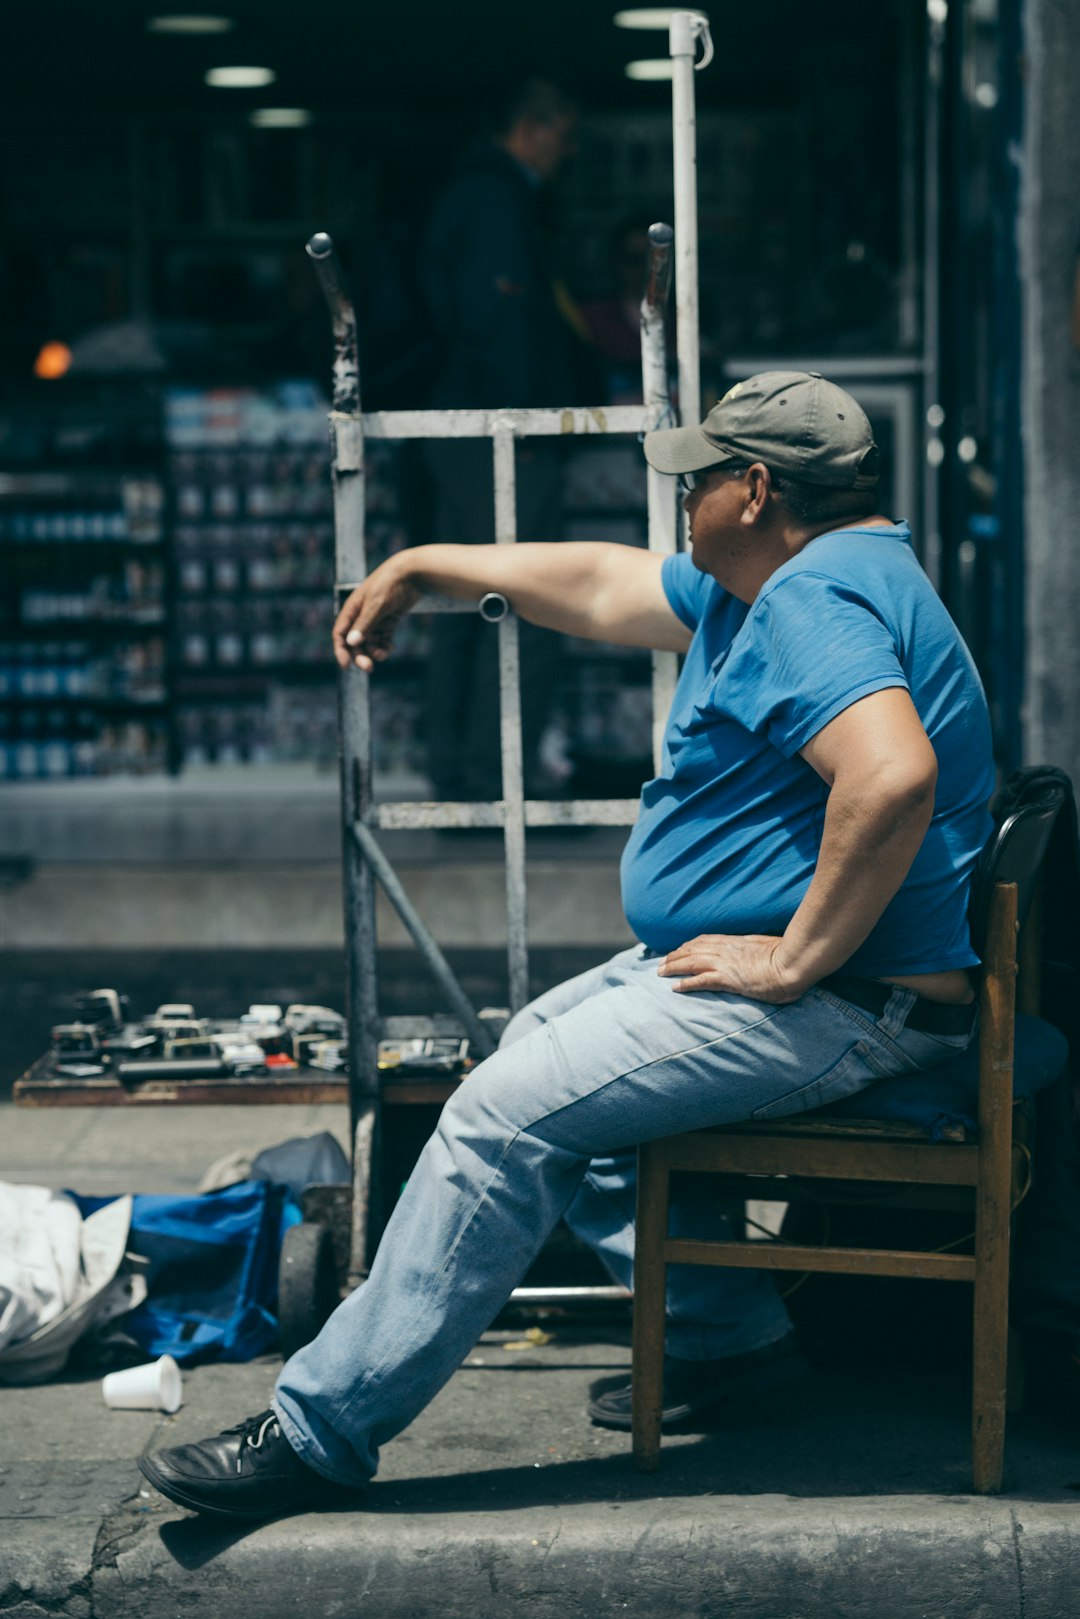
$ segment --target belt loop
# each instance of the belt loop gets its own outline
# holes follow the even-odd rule
[[[879,1027],[887,1036],[894,1037],[901,1032],[918,998],[917,992],[912,989],[895,986],[891,995],[878,1022]]]

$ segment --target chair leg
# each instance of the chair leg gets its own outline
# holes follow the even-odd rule
[[[973,1393],[972,1418],[974,1490],[979,1493],[996,1493],[1002,1485],[1007,1390],[1010,1221],[1006,1187],[1004,1204],[995,1196],[993,1187],[984,1183],[977,1192],[973,1337]]]
[[[1007,1388],[1008,1304],[1013,1143],[1012,1136],[1017,907],[1017,884],[996,883],[992,893],[983,951],[984,971],[980,1010],[979,1057],[979,1141],[976,1198],[973,1384],[973,1481],[976,1492],[989,1494],[1001,1489]]]
[[[658,1469],[661,1432],[665,1322],[666,1266],[664,1253],[668,1216],[669,1174],[660,1149],[648,1142],[639,1148],[634,1273],[632,1375],[632,1429],[634,1466],[640,1471],[649,1472]]]
[[[975,1345],[973,1373],[972,1431],[973,1435],[973,1482],[976,1493],[996,1493],[1002,1485],[1006,1399],[1007,1329],[1007,1274],[1002,1288],[989,1278],[984,1278],[982,1288],[977,1280],[974,1319]]]

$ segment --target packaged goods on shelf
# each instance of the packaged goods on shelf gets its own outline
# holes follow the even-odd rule
[[[334,671],[329,637],[333,618],[334,545],[324,399],[314,385],[300,380],[260,388],[167,390],[165,412],[176,581],[175,634],[177,764],[182,768],[336,757]]]
[[[117,471],[108,466],[62,465],[63,448],[82,444],[79,413],[70,401],[63,434],[54,422],[41,439],[52,443],[48,467],[25,464],[0,476],[0,536],[11,586],[0,609],[0,776],[10,781],[162,769],[167,761],[168,582],[164,541],[165,489],[155,471]],[[84,400],[82,410],[94,441],[109,412],[98,402]]]
[[[154,774],[165,770],[167,757],[167,737],[164,722],[132,721],[100,726],[99,717],[92,709],[72,717],[67,711],[44,711],[38,715],[20,716],[19,735],[0,738],[0,780],[39,780],[119,774]]]

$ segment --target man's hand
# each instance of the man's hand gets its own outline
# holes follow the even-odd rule
[[[755,1000],[784,1004],[798,999],[801,992],[786,980],[778,956],[783,940],[778,936],[756,935],[701,935],[679,946],[665,957],[659,968],[659,975],[680,979],[673,987],[677,992],[706,991],[734,993]]]
[[[415,604],[422,593],[396,557],[378,568],[348,596],[337,617],[332,632],[334,654],[339,667],[347,670],[352,664],[370,674],[376,662],[384,661],[390,654],[394,634],[400,621]]]

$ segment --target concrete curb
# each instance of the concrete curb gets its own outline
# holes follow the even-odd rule
[[[646,1501],[422,1515],[383,1509],[300,1516],[250,1528],[218,1527],[135,1496],[102,1520],[23,1519],[0,1553],[0,1611],[9,1619],[61,1613],[75,1619],[155,1619],[194,1608],[280,1619],[308,1611],[324,1619],[350,1619],[360,1614],[397,1619],[438,1612],[440,1619],[506,1619],[511,1611],[542,1619],[617,1613],[631,1619],[812,1619],[1060,1619],[1076,1611],[1080,1553],[1075,1509],[1063,1504],[939,1497],[801,1499],[769,1496]]]

